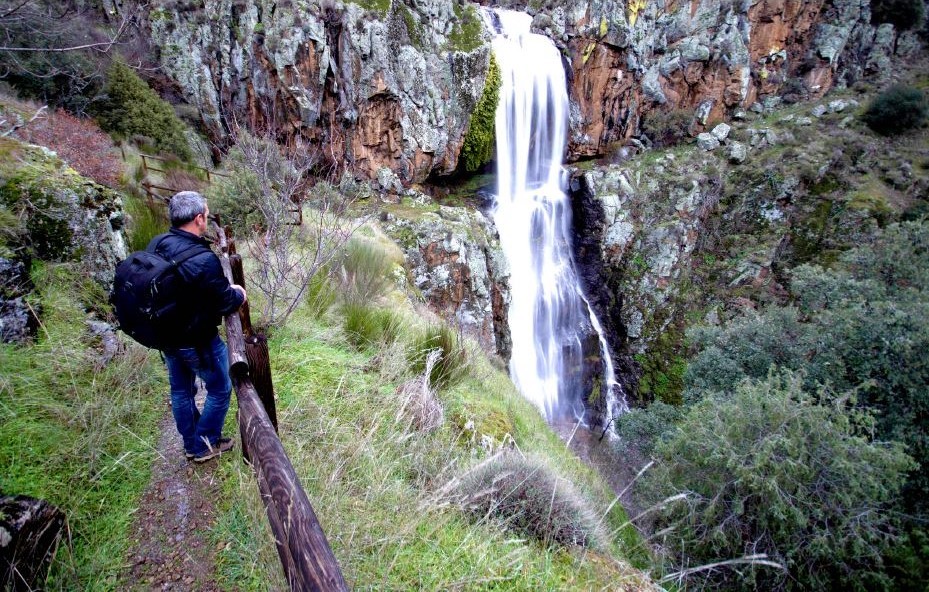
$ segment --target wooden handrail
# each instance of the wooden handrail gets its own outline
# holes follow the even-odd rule
[[[238,312],[225,316],[225,321],[230,361],[230,374],[236,391],[239,411],[238,419],[243,452],[253,467],[282,565],[291,589],[295,591],[347,591],[348,587],[326,537],[288,456],[260,400],[251,379],[245,352],[245,342]],[[223,253],[220,258],[224,273],[229,281],[233,281],[225,231],[217,227]]]

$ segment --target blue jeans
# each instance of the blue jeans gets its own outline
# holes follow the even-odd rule
[[[210,343],[196,348],[181,348],[163,352],[169,378],[173,416],[178,430],[182,437],[186,453],[198,455],[207,452],[208,446],[215,446],[221,436],[221,432],[229,406],[232,386],[229,374],[229,365],[226,345],[218,335]],[[207,391],[205,403],[202,412],[197,409],[195,402],[196,389],[195,379],[198,375],[203,381]]]

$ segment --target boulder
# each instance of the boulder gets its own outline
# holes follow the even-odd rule
[[[731,128],[730,126],[724,123],[720,123],[713,128],[710,133],[720,142],[722,142],[726,140],[730,132]]]
[[[735,164],[739,164],[744,162],[747,159],[748,149],[745,144],[738,142],[731,142],[727,147],[727,157],[729,161]]]
[[[720,146],[720,141],[712,133],[700,133],[697,137],[697,146],[704,150],[710,151],[714,150]]]

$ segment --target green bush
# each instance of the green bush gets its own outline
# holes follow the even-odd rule
[[[869,414],[848,411],[842,401],[820,392],[819,402],[805,393],[801,377],[788,373],[738,385],[733,393],[712,394],[690,408],[669,439],[656,447],[656,455],[664,464],[645,476],[650,502],[658,503],[679,492],[686,492],[686,500],[664,505],[654,530],[672,529],[660,543],[676,566],[690,566],[762,554],[785,569],[750,564],[701,572],[690,576],[705,581],[694,586],[747,590],[873,588],[887,582],[880,570],[881,552],[896,540],[888,507],[913,465],[902,444],[872,441],[866,436],[872,423]]]
[[[468,360],[467,351],[455,331],[443,323],[433,323],[414,334],[408,346],[408,363],[412,372],[419,375],[425,371],[427,358],[430,352],[436,349],[440,350],[441,356],[433,367],[430,376],[430,384],[435,389],[442,389],[458,383],[466,374]]]
[[[917,27],[922,23],[925,12],[924,0],[871,0],[871,23],[876,25],[886,23],[893,24],[895,28],[901,31]]]
[[[887,136],[900,134],[919,127],[923,125],[929,115],[929,104],[924,93],[918,89],[903,85],[897,85],[890,88],[879,95],[869,104],[862,118],[865,124],[877,133]]]
[[[494,518],[500,520],[506,528],[548,544],[577,545],[597,548],[603,546],[604,536],[599,529],[596,515],[585,500],[566,479],[560,478],[542,461],[525,457],[519,452],[507,451],[480,464],[461,477],[455,492],[456,501],[471,515],[478,519]]]
[[[693,112],[685,109],[658,109],[647,113],[642,122],[642,130],[652,141],[656,147],[670,147],[679,144],[690,136],[690,128],[693,118]]]
[[[120,62],[114,62],[107,73],[107,82],[104,90],[106,97],[99,109],[97,116],[102,128],[119,138],[129,138],[136,135],[151,137],[157,150],[172,153],[185,160],[190,159],[192,154],[184,133],[184,126],[169,104],[160,98],[131,68]]]
[[[838,392],[851,393],[859,408],[875,411],[874,436],[903,443],[918,464],[906,479],[898,509],[905,529],[919,524],[929,516],[929,504],[924,492],[929,491],[929,400],[929,359],[924,353],[929,350],[929,222],[919,221],[889,225],[874,242],[843,254],[832,269],[804,265],[793,270],[794,308],[769,306],[760,313],[734,320],[725,327],[702,328],[689,334],[698,351],[685,376],[688,401],[698,401],[709,392],[731,392],[743,379],[763,379],[773,367],[804,372],[803,390],[812,397],[826,384]],[[903,571],[917,562],[898,559],[920,555],[921,549],[901,550],[887,558],[898,566],[886,571],[896,582],[890,586],[905,589],[902,582],[926,576]]]
[[[672,430],[675,423],[680,419],[682,411],[680,407],[666,404],[660,401],[656,401],[646,408],[635,408],[619,416],[615,424],[615,430],[618,437],[617,448],[621,450],[634,449],[646,457],[651,456],[654,449],[664,436]]]

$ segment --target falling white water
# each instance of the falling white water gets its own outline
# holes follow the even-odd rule
[[[550,420],[565,416],[583,417],[585,353],[590,354],[591,337],[597,335],[604,368],[603,384],[609,418],[626,405],[618,386],[610,353],[600,325],[580,287],[572,258],[570,205],[564,191],[562,162],[566,141],[568,105],[565,76],[560,53],[547,37],[530,33],[531,16],[523,13],[499,10],[489,16],[498,33],[492,47],[503,77],[496,117],[498,198],[493,216],[511,271],[511,301],[508,317],[512,341],[510,373],[519,390]]]

